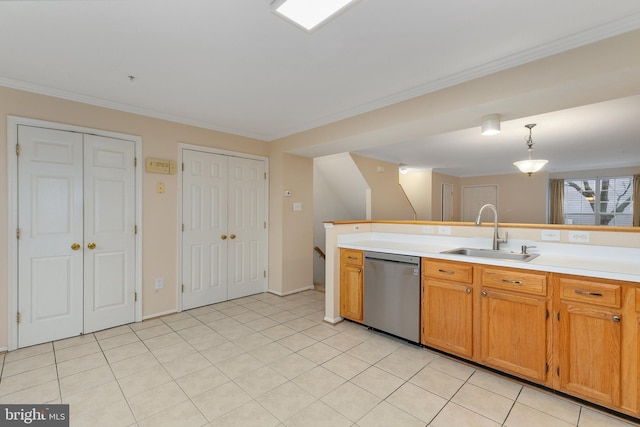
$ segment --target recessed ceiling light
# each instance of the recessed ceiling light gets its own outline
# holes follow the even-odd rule
[[[320,24],[341,11],[357,0],[275,0],[272,4],[273,11],[309,31],[311,31]]]

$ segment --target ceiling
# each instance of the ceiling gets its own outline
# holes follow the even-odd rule
[[[640,3],[636,0],[563,0],[456,2],[429,2],[422,0],[362,0],[314,32],[309,34],[271,12],[268,0],[44,0],[0,1],[0,85],[35,92],[270,141],[350,117],[567,50],[640,28]],[[469,168],[462,164],[446,164],[442,152],[455,150],[470,151],[463,144],[472,142],[478,150],[472,162],[477,166],[492,159],[508,165],[526,155],[524,124],[532,121],[539,124],[534,130],[534,156],[551,157],[550,151],[577,139],[581,145],[561,155],[584,165],[578,153],[594,149],[586,143],[602,146],[614,136],[611,129],[598,128],[596,124],[616,122],[616,138],[628,139],[640,132],[633,120],[621,120],[631,114],[638,118],[638,97],[502,123],[502,135],[480,138],[479,127],[429,138],[430,155],[424,156],[424,140],[405,141],[402,145],[363,150],[360,154],[396,162],[436,168]],[[628,160],[633,143],[620,149],[619,158]],[[561,167],[556,159],[548,167]],[[583,113],[595,119],[585,121]],[[558,126],[570,120],[571,126]]]
[[[360,155],[406,165],[410,173],[430,169],[452,176],[475,176],[512,173],[517,172],[513,162],[527,159],[528,153],[525,139],[529,132],[525,125],[531,123],[537,124],[532,130],[533,147],[532,158],[537,159],[546,159],[550,161],[543,169],[548,172],[581,171],[599,169],[608,169],[640,166],[640,94],[629,97],[502,122],[500,135],[482,136],[480,124],[476,127],[443,134],[429,136],[410,141],[355,151]]]

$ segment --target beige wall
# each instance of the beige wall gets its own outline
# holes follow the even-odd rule
[[[150,157],[177,160],[179,142],[266,156],[268,152],[268,144],[261,141],[108,109],[0,87],[0,170],[7,171],[7,116],[10,115],[61,123],[140,136],[143,140],[142,146],[143,158]],[[142,260],[143,288],[143,317],[176,309],[177,263],[177,214],[178,210],[177,189],[177,176],[159,175],[144,173],[142,186],[143,218],[143,256]],[[8,274],[7,195],[8,189],[7,176],[4,171],[0,176],[0,238],[0,330],[0,348],[8,346],[7,308]],[[165,276],[166,284],[163,290],[155,292],[153,279]],[[165,194],[156,194],[155,187],[158,181],[165,182]],[[282,255],[278,252],[270,254],[271,259],[278,259]],[[279,240],[279,236],[270,237],[270,241]],[[279,217],[272,217],[272,221],[281,221]]]
[[[313,288],[313,166],[313,159],[305,157],[283,154],[283,191],[291,191],[291,197],[283,197],[282,206],[282,242],[283,246],[282,253],[282,266],[283,276],[281,294],[287,294],[304,289]],[[294,211],[293,203],[301,203],[303,211]]]
[[[497,201],[498,219],[502,223],[546,224],[547,212],[547,203],[548,175],[543,172],[537,172],[530,177],[525,173],[460,178],[460,186],[496,185],[498,189]]]
[[[414,215],[410,205],[399,184],[398,164],[376,160],[352,154],[353,159],[368,185],[371,190],[371,219],[378,220],[414,220]]]

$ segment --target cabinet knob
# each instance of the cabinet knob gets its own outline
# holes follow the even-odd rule
[[[469,294],[471,293],[471,288],[467,287],[465,291],[468,295]]]
[[[231,234],[229,237],[231,238],[229,239],[235,239],[236,237],[236,235],[235,234]]]
[[[487,292],[486,291],[482,291],[481,294],[482,297],[486,297],[487,296]]]
[[[359,273],[363,272],[362,271],[360,268],[356,271]]]
[[[96,248],[96,244],[94,242],[90,242],[87,246],[88,248],[92,250]]]
[[[81,246],[79,243],[74,243],[71,245],[71,249],[75,251],[79,250]]]
[[[613,321],[617,323],[621,321],[621,317],[617,315],[614,315],[612,318]]]
[[[223,234],[222,236],[221,234],[221,239],[224,240],[228,239],[227,238],[227,235]]]

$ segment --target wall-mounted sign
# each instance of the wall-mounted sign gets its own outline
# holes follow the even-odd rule
[[[145,170],[147,173],[168,174],[172,175],[176,174],[176,161],[165,160],[159,159],[147,158],[145,162]]]

